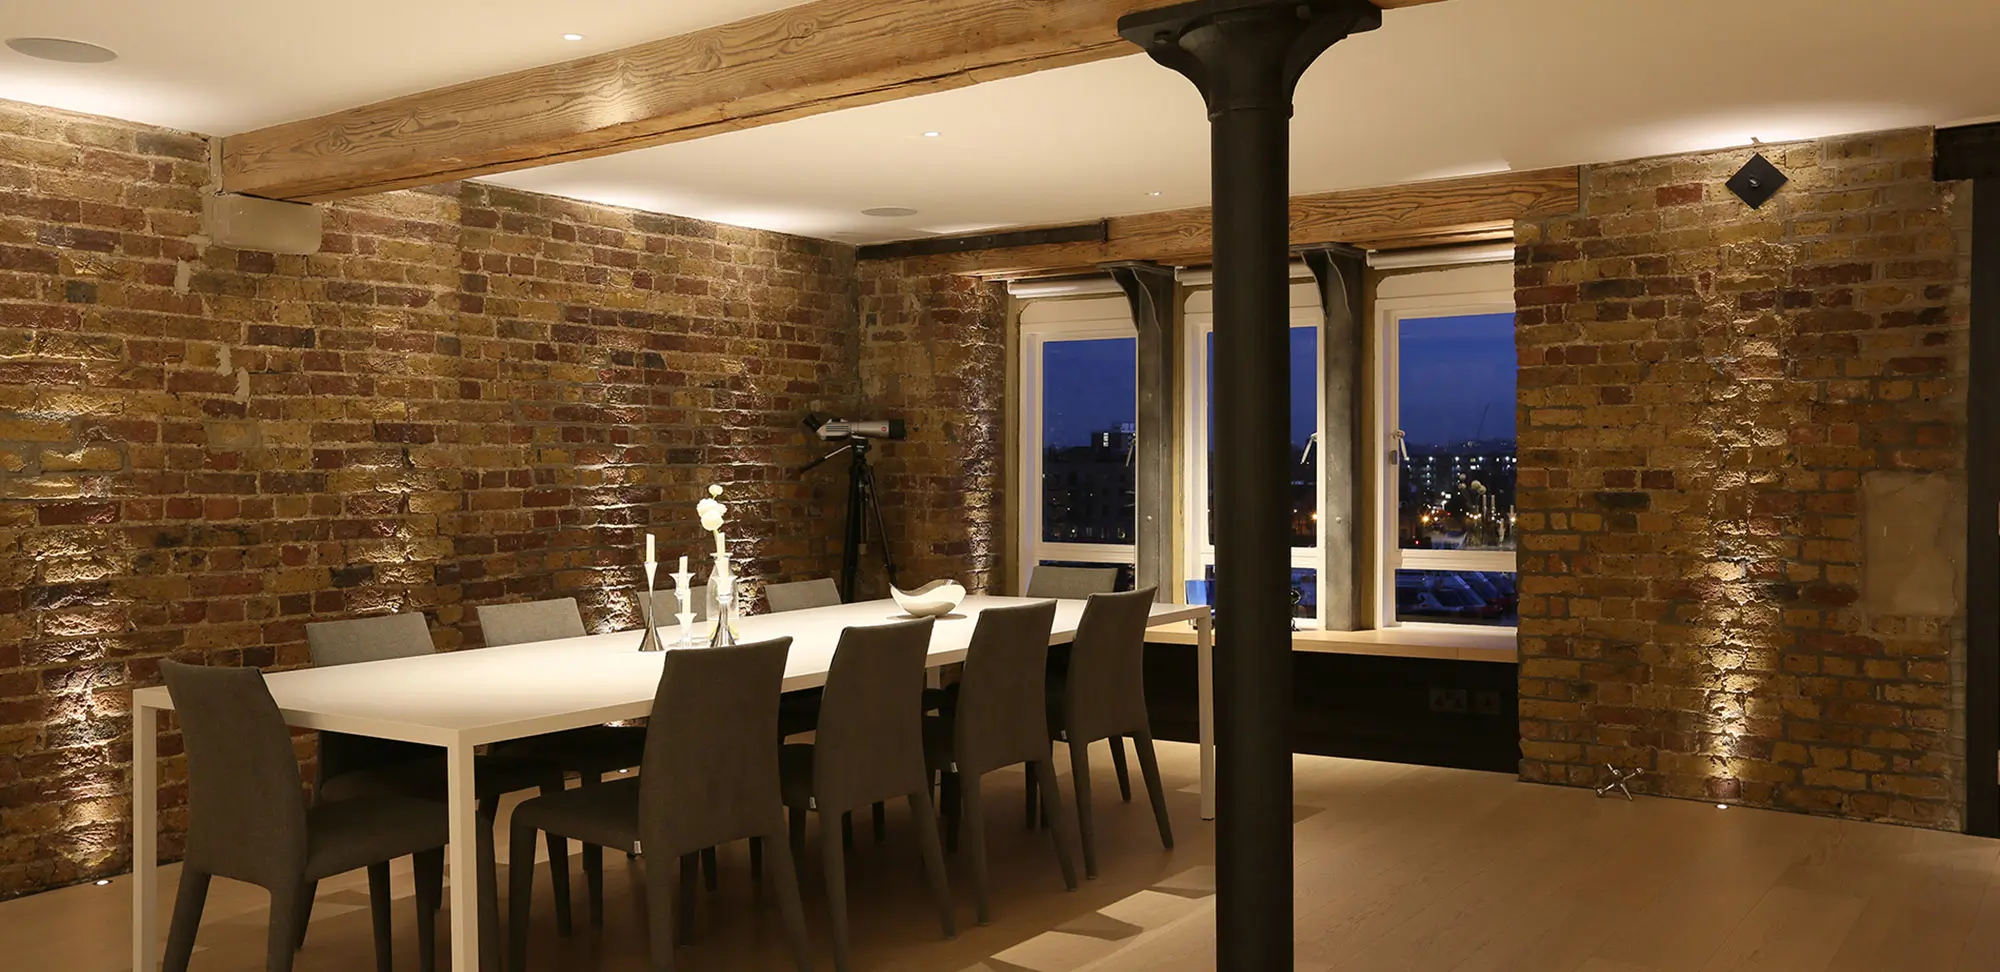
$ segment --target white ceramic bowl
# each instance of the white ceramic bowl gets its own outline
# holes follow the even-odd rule
[[[932,617],[947,615],[956,608],[967,594],[964,587],[952,580],[937,580],[926,584],[913,591],[908,592],[892,587],[892,594],[896,602],[907,614],[918,617]]]

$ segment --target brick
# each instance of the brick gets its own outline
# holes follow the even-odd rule
[[[1856,609],[1861,590],[1859,482],[1872,469],[1963,469],[1967,207],[1925,176],[1930,132],[1913,130],[1770,148],[1795,180],[1764,210],[1738,206],[1721,185],[1741,156],[1727,152],[1590,168],[1580,213],[1519,224],[1516,272],[1521,359],[1518,481],[1523,712],[1551,745],[1524,746],[1523,779],[1587,785],[1610,753],[1655,771],[1647,785],[1664,794],[1949,829],[1962,815],[1961,758],[1951,752],[1952,696],[1955,619],[1867,617]],[[1548,665],[1611,657],[1617,643],[1641,645],[1643,669],[1590,661],[1559,685],[1548,683]],[[1632,744],[1646,726],[1674,726]]]

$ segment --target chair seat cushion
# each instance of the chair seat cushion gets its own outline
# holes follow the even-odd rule
[[[642,763],[646,731],[644,726],[601,725],[586,727],[501,743],[494,746],[497,755],[552,761],[567,771],[599,775],[615,770],[637,767]]]
[[[791,744],[780,747],[781,794],[785,806],[795,808],[812,808],[815,791],[815,747],[809,744]]]
[[[448,840],[448,815],[443,803],[406,797],[393,796],[360,798],[323,804],[308,811],[306,880],[317,880],[415,853],[444,847]]]
[[[448,787],[446,758],[440,755],[341,774],[323,781],[317,791],[320,802],[331,802],[370,797],[398,796],[440,801],[446,800]],[[496,755],[478,757],[474,768],[475,794],[480,799],[490,799],[509,792],[562,785],[562,770],[555,762],[548,760]]]
[[[640,842],[639,819],[640,781],[636,776],[567,790],[560,793],[532,798],[515,807],[511,826],[526,826],[590,844],[634,851]]]

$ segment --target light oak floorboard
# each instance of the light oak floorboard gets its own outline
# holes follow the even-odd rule
[[[1596,799],[1589,791],[1523,784],[1506,775],[1299,756],[1294,762],[1296,968],[1380,972],[1991,972],[2000,969],[2000,842],[1941,833],[1659,799]],[[949,859],[961,935],[943,940],[921,875],[913,829],[899,801],[890,807],[888,842],[877,846],[864,825],[848,858],[855,967],[873,972],[1195,972],[1214,968],[1213,826],[1197,819],[1195,748],[1162,743],[1160,753],[1178,849],[1161,850],[1146,801],[1121,802],[1108,772],[1095,774],[1101,877],[1065,894],[1046,832],[1023,827],[1020,772],[1000,772],[987,779],[995,923],[977,927],[961,854]],[[0,903],[0,968],[127,972],[129,876],[106,887],[80,886]],[[605,927],[557,939],[545,871],[537,876],[528,970],[635,972],[647,968],[643,887],[645,861],[607,854]],[[744,846],[723,849],[721,891],[700,894],[696,942],[676,952],[678,967],[694,972],[788,968],[771,895],[751,887]],[[298,972],[326,972],[373,967],[365,878],[358,873],[323,883]],[[267,896],[248,886],[216,881],[193,966],[202,972],[252,972],[262,968]],[[815,824],[809,829],[802,887],[820,964],[831,964]],[[397,968],[416,968],[412,882],[406,865],[395,870]],[[177,867],[162,870],[162,921],[172,908]],[[581,872],[573,880],[582,917]]]

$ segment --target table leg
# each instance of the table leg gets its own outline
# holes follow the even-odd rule
[[[133,969],[143,972],[159,968],[157,838],[158,767],[157,760],[159,709],[135,703],[132,715],[133,725],[131,770],[133,826],[133,908],[132,925]]]
[[[448,851],[449,875],[450,935],[453,972],[477,972],[480,968],[479,946],[478,861],[476,828],[480,825],[476,812],[473,746],[453,742],[447,749],[449,845]]]
[[[1196,620],[1198,659],[1198,698],[1201,817],[1205,820],[1216,819],[1214,729],[1213,638],[1212,615],[1204,611]]]

